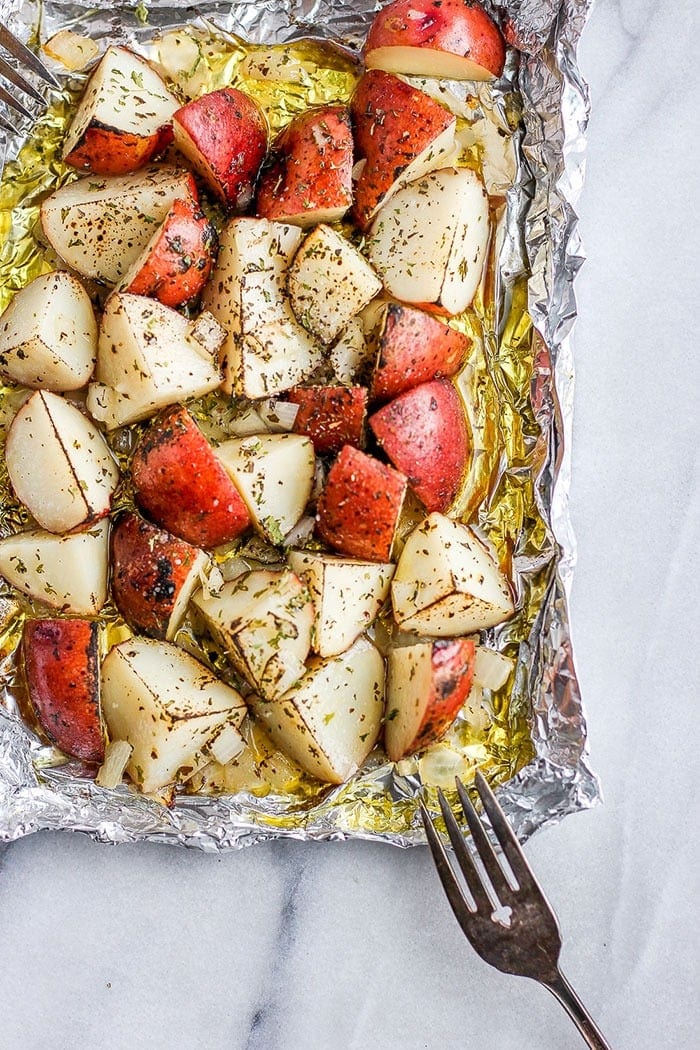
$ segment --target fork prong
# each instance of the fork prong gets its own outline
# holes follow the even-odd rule
[[[44,103],[45,101],[43,97],[31,83],[27,80],[0,56],[0,75],[15,86],[38,101]]]
[[[4,26],[0,23],[0,44],[4,48],[18,60],[55,88],[60,88],[60,84],[52,73],[48,70],[40,59]]]
[[[4,88],[0,84],[0,102],[4,102],[7,106],[22,115],[30,119],[33,119],[32,114],[12,95]]]
[[[493,792],[488,783],[481,773],[477,772],[475,779],[475,785],[484,807],[486,813],[503,852],[521,889],[537,886],[535,878],[522,849],[501,808]]]
[[[477,851],[486,871],[492,886],[501,904],[508,904],[512,895],[512,890],[501,867],[494,849],[488,837],[464,786],[459,778],[455,778],[458,793],[464,814],[468,824]]]
[[[462,889],[448,858],[442,842],[433,824],[432,818],[421,799],[419,802],[422,820],[425,828],[427,841],[432,854],[433,860],[445,892],[454,914],[465,934],[469,936],[468,920],[472,914]]]
[[[461,829],[442,791],[438,790],[438,797],[443,817],[458,864],[474,900],[477,911],[490,915],[493,910],[493,906],[484,887],[481,878]]]

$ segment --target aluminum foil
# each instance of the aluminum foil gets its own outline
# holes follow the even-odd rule
[[[517,670],[506,697],[493,696],[493,723],[481,735],[462,719],[451,734],[455,752],[467,766],[484,765],[519,838],[599,800],[598,783],[587,762],[585,721],[573,661],[566,599],[576,555],[567,511],[573,378],[570,332],[576,311],[573,283],[582,258],[573,208],[582,183],[588,96],[576,63],[576,47],[592,0],[511,0],[492,7],[512,48],[504,77],[496,86],[448,85],[450,102],[469,124],[486,112],[513,146],[512,167],[495,165],[486,173],[480,143],[472,143],[473,163],[487,176],[496,225],[488,289],[464,323],[476,346],[465,373],[471,400],[470,421],[477,449],[463,514],[483,526],[515,580],[521,611],[513,622],[489,632],[489,643],[517,656]],[[354,779],[338,788],[298,788],[288,794],[179,795],[170,810],[123,787],[110,791],[99,788],[75,763],[65,763],[26,725],[17,696],[17,669],[12,656],[23,621],[8,589],[0,590],[0,677],[0,842],[43,829],[82,831],[105,842],[147,839],[218,851],[281,836],[303,839],[370,838],[405,847],[425,841],[415,799],[423,789],[420,764],[410,761],[393,768],[378,751]],[[220,57],[210,63],[209,88],[232,80],[241,39],[266,45],[315,38],[336,42],[341,79],[348,67],[343,55],[360,45],[377,4],[369,0],[241,0],[231,3],[206,0],[192,7],[165,1],[112,4],[105,11],[84,0],[0,1],[0,20],[35,46],[65,27],[103,43],[119,41],[150,51],[152,39],[186,24],[220,45]],[[53,147],[68,108],[69,90],[36,122],[0,139],[6,170],[0,189],[0,308],[46,264],[34,249],[35,202],[63,176]],[[6,489],[0,531],[17,526],[16,513]],[[0,116],[16,128],[17,118],[0,110]],[[329,90],[342,95],[343,85],[335,82]]]

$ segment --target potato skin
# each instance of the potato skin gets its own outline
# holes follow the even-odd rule
[[[332,387],[314,386],[294,388],[285,395],[287,400],[300,406],[292,428],[295,433],[310,437],[316,454],[338,453],[345,444],[360,448],[364,445],[364,431],[367,403],[367,390],[363,387]]]
[[[392,74],[377,70],[368,70],[360,80],[353,96],[351,106],[355,142],[358,159],[365,159],[366,163],[356,183],[353,217],[360,228],[365,231],[372,221],[373,215],[391,187],[414,159],[454,122],[454,116],[435,100]]]
[[[436,380],[413,388],[390,402],[370,417],[369,424],[379,443],[394,465],[408,477],[409,483],[428,511],[445,511],[454,500],[466,467],[469,445],[463,407],[459,395],[448,380]]]
[[[260,167],[267,151],[268,130],[266,119],[261,109],[254,100],[237,89],[227,87],[209,93],[183,105],[173,116],[175,144],[194,165],[211,190],[229,207],[239,212],[246,210],[253,200],[254,190]]]
[[[472,341],[466,336],[424,312],[398,303],[389,303],[378,338],[379,351],[370,387],[370,399],[385,401],[425,382],[454,375],[463,364]]]
[[[210,548],[235,539],[250,525],[250,518],[244,502],[189,412],[183,406],[175,405],[156,418],[145,430],[134,453],[131,466],[136,502],[147,515],[176,536],[196,546]]]
[[[401,740],[392,730],[392,723],[388,720],[385,727],[385,735],[389,757],[393,761],[398,761],[406,755],[423,750],[441,739],[454,721],[467,699],[473,682],[475,658],[475,643],[471,638],[437,639],[431,643],[431,674],[429,695],[426,700],[423,716],[412,739]],[[391,704],[392,686],[390,669],[387,691],[389,704]],[[386,718],[391,719],[393,713],[389,710]]]
[[[413,746],[412,750],[421,750],[442,737],[454,720],[469,695],[473,679],[475,652],[475,644],[473,640],[464,638],[442,639],[433,642],[432,653],[433,687],[425,718]]]
[[[173,138],[172,127],[168,126],[149,136],[145,137],[93,122],[86,130],[77,147],[64,158],[66,162],[81,171],[101,175],[118,175],[130,173],[149,163],[152,159],[165,150]]]
[[[25,674],[29,698],[41,726],[49,738],[66,754],[90,763],[101,763],[104,759],[104,739],[99,698],[98,626],[96,621],[57,618],[28,620],[24,625],[22,643]]]
[[[156,241],[151,247],[139,270],[123,290],[135,294],[157,298],[165,306],[177,307],[195,298],[200,294],[210,275],[217,246],[217,233],[195,200],[176,199],[173,204]]]
[[[505,59],[505,44],[499,29],[477,0],[394,0],[378,12],[369,30],[363,50],[368,68],[373,65],[372,51],[394,47],[419,48],[461,56],[478,64],[495,77],[502,75]],[[439,68],[436,62],[432,72],[427,58],[425,75],[439,75]]]
[[[307,227],[319,221],[318,213],[337,212],[332,221],[339,220],[352,202],[353,138],[348,108],[341,106],[325,106],[304,113],[294,118],[282,132],[275,143],[272,165],[261,174],[257,193],[256,210],[258,215],[274,221],[288,221]]]
[[[117,520],[111,532],[112,595],[120,613],[132,628],[150,637],[162,640],[166,639],[170,619],[180,591],[187,578],[199,552],[197,548],[159,528],[134,513],[124,512]]]
[[[395,532],[408,481],[404,475],[352,446],[346,444],[330,470],[325,487],[318,502],[317,531],[321,539],[331,547],[354,558],[385,562],[389,562]]]

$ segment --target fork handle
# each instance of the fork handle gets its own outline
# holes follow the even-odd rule
[[[548,989],[562,1005],[576,1025],[591,1050],[612,1050],[574,990],[564,975],[558,970],[557,977],[554,981],[544,983]]]

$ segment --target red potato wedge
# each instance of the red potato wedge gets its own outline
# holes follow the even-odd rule
[[[315,609],[311,643],[312,649],[322,657],[336,655],[348,649],[365,629],[371,626],[387,598],[394,569],[393,564],[364,561],[303,550],[291,550],[288,554],[288,562],[293,571],[307,582]]]
[[[318,225],[306,238],[296,253],[288,271],[287,287],[293,311],[300,323],[324,343],[331,343],[357,314],[381,291],[381,282],[360,252],[343,236],[327,225]]]
[[[377,345],[376,362],[370,385],[370,399],[384,401],[393,398],[422,383],[443,377],[448,378],[457,373],[464,361],[471,345],[470,339],[433,316],[417,309],[398,303],[388,303],[381,311],[377,325],[371,335],[371,341]]]
[[[55,610],[80,616],[90,616],[99,613],[106,601],[108,588],[108,522],[103,520],[87,531],[65,535],[57,535],[41,530],[28,530],[0,540],[0,574],[17,590]]]
[[[434,380],[411,389],[390,402],[370,417],[369,424],[379,444],[397,469],[407,476],[411,487],[428,511],[446,511],[456,496],[467,468],[470,447],[464,414],[464,406],[455,388],[449,380]]]
[[[72,404],[61,397],[48,391],[36,390],[15,415],[7,434],[5,453],[7,471],[16,495],[42,527],[52,532],[61,533],[98,520],[108,514],[112,495],[119,481],[118,467],[104,439],[91,420]]]
[[[174,406],[151,423],[143,433],[133,456],[131,469],[136,501],[140,508],[158,524],[176,536],[198,547],[212,548],[235,539],[249,527],[250,519],[245,504],[193,418],[183,406]]]
[[[210,313],[204,312],[195,320],[188,320],[179,312],[153,299],[125,292],[115,292],[107,298],[101,322],[95,380],[89,387],[86,402],[90,414],[108,430],[150,417],[157,411],[175,403],[203,396],[219,387],[222,379],[217,356],[227,334]]]
[[[456,117],[431,97],[389,73],[373,68],[360,79],[353,97],[351,108],[357,158],[362,162],[354,189],[353,217],[360,228],[366,230],[380,207],[407,183],[443,166],[454,148]]]
[[[178,109],[173,118],[175,144],[214,193],[230,208],[238,212],[245,211],[252,202],[256,180],[267,151],[268,131],[266,119],[261,109],[254,100],[237,89],[227,87],[204,95]]]
[[[209,278],[217,248],[217,236],[213,225],[209,222],[196,201],[187,198],[174,201],[164,221],[125,276],[120,286],[120,290],[158,299],[165,306],[178,307],[198,297]]]
[[[376,743],[381,727],[384,690],[384,665],[381,655],[368,639],[362,636],[347,651],[329,658],[312,657],[308,662],[306,672],[299,682],[281,698],[273,702],[253,701],[253,713],[264,725],[275,744],[310,774],[321,780],[338,784],[347,780],[363,763]]]
[[[284,695],[303,675],[310,648],[314,616],[314,605],[306,582],[289,569],[277,570],[262,569],[244,573],[227,583],[215,594],[196,593],[193,603],[201,613],[212,636],[227,659],[243,678],[267,701]]]
[[[287,277],[290,263],[302,239],[302,231],[297,227],[260,218],[238,218],[230,221],[221,233],[219,253],[215,269],[203,295],[203,305],[213,314],[228,333],[221,357],[224,376],[224,392],[255,399],[281,393],[307,378],[322,361],[321,348],[295,318],[287,291]]]
[[[100,763],[104,760],[105,740],[100,709],[100,676],[97,622],[81,619],[37,619],[25,621],[23,631],[22,644],[25,674],[29,698],[41,726],[51,741],[67,755],[92,763]]]
[[[367,404],[367,389],[363,387],[320,386],[294,388],[285,395],[286,399],[299,406],[293,426],[293,432],[310,437],[317,454],[334,454],[340,451],[345,444],[359,448],[363,447]]]
[[[469,307],[480,283],[489,237],[489,214],[488,199],[482,182],[473,170],[448,168],[431,173],[399,190],[376,215],[368,244],[370,261],[391,297],[438,313],[454,316]]]
[[[23,386],[58,392],[79,389],[85,385],[92,374],[96,362],[97,326],[90,297],[76,276],[64,271],[54,271],[37,277],[17,293],[0,318],[0,374]]]
[[[514,606],[509,582],[503,574],[492,551],[474,530],[435,511],[422,521],[409,535],[400,556],[391,586],[394,619],[402,630],[437,637],[457,637],[500,624],[514,615]]]
[[[354,158],[354,147],[349,112],[344,106],[324,106],[304,113],[294,118],[275,142],[272,166],[261,173],[256,200],[256,214],[271,220],[286,222],[306,228],[321,223],[332,223],[341,220],[352,202],[352,174]]]
[[[200,582],[200,577],[208,563],[207,555],[201,550],[153,525],[134,513],[124,512],[114,524],[111,535],[112,595],[119,612],[133,629],[152,638],[172,640],[184,616],[189,599]]]
[[[152,237],[155,226],[163,222],[175,199],[199,199],[192,173],[168,166],[153,166],[135,173],[121,176],[87,177],[61,186],[42,202],[40,214],[42,228],[47,239],[59,256],[79,274],[112,285],[118,283],[137,259]]]
[[[422,750],[439,740],[453,722],[469,696],[474,674],[475,645],[472,639],[459,638],[426,642],[393,649],[388,655],[386,700],[385,743],[388,756],[394,763],[409,754]]]
[[[306,437],[290,433],[254,434],[221,442],[215,450],[215,454],[239,492],[248,510],[252,524],[270,543],[281,544],[284,538],[299,522],[311,496],[315,474],[315,457],[312,442]]]
[[[158,792],[181,776],[188,776],[209,761],[207,748],[224,730],[234,737],[247,713],[245,703],[237,691],[217,678],[208,668],[186,652],[171,643],[142,638],[132,638],[112,648],[102,663],[102,705],[111,739],[124,740],[133,747],[126,769],[130,778],[142,792]],[[245,745],[241,737],[240,749]]]
[[[377,68],[396,73],[461,80],[489,81],[502,74],[505,60],[505,44],[499,29],[477,0],[395,0],[378,12],[370,28],[364,48],[365,65],[368,69]]]
[[[128,49],[118,46],[110,46],[90,76],[68,131],[63,150],[63,159],[78,169],[104,175],[117,175],[135,171],[146,164],[173,140],[171,117],[178,107],[178,101],[169,91],[161,78],[147,61]]]
[[[392,547],[407,485],[407,477],[372,457],[348,445],[343,448],[329,472],[325,487],[318,501],[317,518],[317,532],[321,539],[337,551],[355,558],[381,562],[390,561]]]

